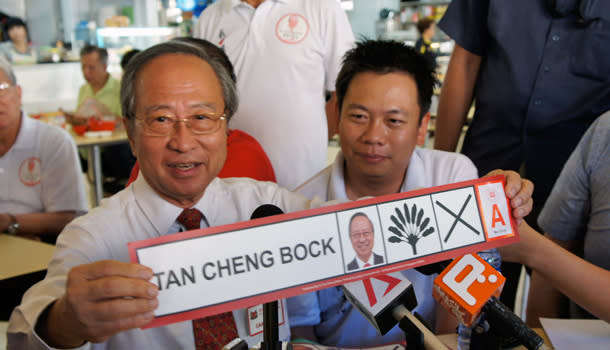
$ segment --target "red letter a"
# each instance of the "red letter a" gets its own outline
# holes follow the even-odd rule
[[[497,205],[498,204],[494,204],[492,208],[492,228],[494,228],[497,222],[499,222],[503,225],[507,225],[506,224]]]

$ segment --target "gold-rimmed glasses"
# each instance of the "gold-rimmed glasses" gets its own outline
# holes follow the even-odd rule
[[[226,119],[226,113],[199,113],[183,118],[178,118],[174,116],[165,115],[141,117],[136,117],[136,120],[142,122],[146,136],[167,136],[172,134],[178,122],[185,122],[188,128],[195,134],[202,135],[214,133],[221,127],[221,121]]]
[[[14,86],[7,82],[3,82],[1,83],[0,84],[0,96],[3,96],[7,95],[10,90],[10,89]]]
[[[356,239],[359,239],[363,237],[366,238],[370,238],[368,237],[372,236],[373,232],[369,231],[364,231],[366,232],[358,232],[351,234],[351,238],[352,237]]]

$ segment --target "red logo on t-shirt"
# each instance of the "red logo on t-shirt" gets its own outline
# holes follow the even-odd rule
[[[21,182],[27,186],[35,186],[41,182],[41,162],[39,158],[35,157],[32,157],[25,160],[20,166],[19,171],[19,175]]]
[[[309,29],[309,25],[306,19],[302,15],[298,14],[287,14],[280,18],[276,26],[276,35],[282,42],[290,44],[296,44],[304,40],[308,33]]]

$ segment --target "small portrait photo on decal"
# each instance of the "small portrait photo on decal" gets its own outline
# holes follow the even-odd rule
[[[374,250],[375,246],[376,237],[379,233],[379,223],[371,219],[371,217],[377,217],[360,209],[356,210],[344,212],[341,217],[344,222],[341,226],[347,228],[346,233],[342,234],[342,237],[347,237],[344,240],[344,247],[347,271],[353,271],[371,267],[385,263],[385,257]]]

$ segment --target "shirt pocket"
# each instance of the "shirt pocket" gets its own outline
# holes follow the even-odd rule
[[[570,68],[574,74],[588,78],[601,81],[607,81],[610,77],[610,22],[604,21],[601,26],[595,26],[591,25],[585,31],[583,36],[576,46],[576,49],[571,56],[570,61]]]

